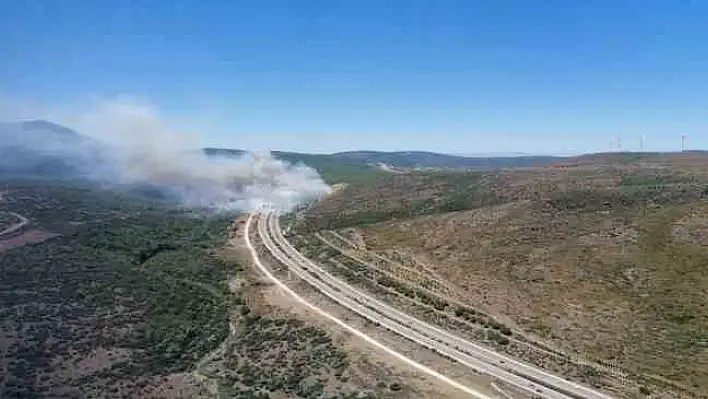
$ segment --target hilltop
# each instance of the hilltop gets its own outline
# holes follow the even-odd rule
[[[32,120],[23,122],[9,123],[0,123],[0,176],[27,177],[38,176],[56,178],[64,178],[76,176],[81,173],[81,167],[89,162],[88,157],[84,157],[82,149],[94,144],[89,138],[63,126],[42,120]]]

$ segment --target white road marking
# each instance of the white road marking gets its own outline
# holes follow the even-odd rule
[[[473,397],[481,399],[491,399],[493,398],[453,380],[428,367],[417,362],[394,350],[389,348],[366,334],[345,323],[345,322],[326,312],[297,294],[286,285],[275,277],[261,262],[255,249],[252,245],[249,237],[250,225],[253,219],[253,214],[250,214],[245,226],[245,231],[244,236],[246,244],[254,262],[261,272],[272,281],[281,289],[290,295],[298,301],[315,312],[328,319],[375,347],[384,351],[418,370],[436,378],[449,385],[471,395]]]

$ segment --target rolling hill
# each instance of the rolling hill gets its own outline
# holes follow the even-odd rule
[[[373,180],[388,173],[375,166],[356,160],[344,159],[333,154],[315,154],[279,151],[271,151],[272,155],[281,160],[294,164],[302,163],[316,170],[327,184],[365,182]],[[206,148],[202,150],[207,156],[230,157],[239,157],[247,153],[243,150],[233,149]]]
[[[421,151],[404,151],[396,152],[374,151],[357,151],[322,154],[303,153],[282,151],[271,151],[276,158],[295,164],[301,163],[314,168],[328,184],[343,183],[369,183],[394,173],[402,173],[413,170],[439,170],[443,169],[470,170],[486,170],[504,168],[544,165],[564,160],[565,158],[549,156],[542,156],[468,157]],[[202,151],[209,156],[236,157],[242,156],[246,151],[238,149],[206,148]]]
[[[63,126],[54,123],[41,120],[28,121],[11,123],[0,123],[0,176],[29,178],[33,177],[66,179],[82,176],[99,160],[102,145],[90,138]]]
[[[353,151],[321,154],[280,151],[271,151],[275,157],[290,163],[301,163],[316,169],[327,183],[367,183],[392,174],[416,170],[444,170],[448,169],[474,171],[484,171],[523,167],[534,167],[553,164],[574,165],[608,163],[628,163],[661,159],[672,154],[650,153],[614,153],[588,154],[575,157],[562,157],[538,155],[500,156],[463,156],[421,151]],[[104,155],[107,150],[104,145],[87,136],[55,123],[41,120],[0,123],[0,175],[28,177],[34,175],[65,178],[84,175],[94,166],[108,158]],[[201,150],[206,156],[221,157],[240,157],[247,152],[241,149],[205,148]],[[701,152],[690,152],[699,156]]]
[[[391,152],[369,151],[352,151],[331,154],[338,159],[345,160],[353,160],[367,164],[383,164],[403,168],[443,168],[466,169],[488,169],[542,165],[551,163],[562,158],[550,156],[537,156],[533,155],[494,157],[471,157],[430,152],[422,151],[401,151]]]
[[[294,231],[307,242],[320,234],[351,246],[360,254],[368,253],[416,261],[431,270],[462,304],[474,307],[479,314],[490,315],[514,330],[539,339],[555,350],[599,362],[611,362],[656,392],[660,390],[672,398],[708,395],[708,348],[705,333],[708,329],[706,232],[708,228],[708,155],[694,152],[670,154],[645,154],[629,160],[627,154],[581,157],[563,166],[468,172],[421,172],[387,176],[371,184],[353,184],[312,205],[297,218]],[[382,280],[369,283],[395,288],[405,280],[394,283]],[[588,381],[593,372],[587,370],[584,378]]]

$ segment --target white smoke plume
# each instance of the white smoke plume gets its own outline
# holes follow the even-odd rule
[[[75,115],[60,122],[107,145],[109,162],[94,166],[91,171],[92,177],[105,182],[154,185],[176,195],[187,205],[222,210],[248,211],[266,203],[281,209],[289,209],[301,203],[318,197],[329,192],[330,188],[313,169],[303,165],[292,165],[275,158],[268,153],[249,153],[237,158],[222,158],[208,157],[201,152],[201,137],[197,134],[174,130],[162,119],[154,106],[132,100],[121,99],[112,101],[102,101],[94,104],[88,112]]]

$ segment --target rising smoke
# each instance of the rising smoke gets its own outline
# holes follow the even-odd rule
[[[248,153],[240,157],[218,158],[204,155],[201,151],[201,137],[197,134],[182,132],[170,128],[152,105],[126,100],[97,102],[88,112],[72,116],[62,121],[69,126],[91,137],[91,142],[100,144],[84,144],[68,146],[56,143],[38,143],[36,139],[26,144],[51,149],[73,159],[81,152],[83,160],[90,159],[92,165],[83,169],[91,179],[105,183],[124,185],[149,185],[160,189],[179,199],[186,205],[221,210],[249,211],[266,202],[280,209],[289,209],[296,205],[327,193],[330,189],[313,169],[302,165],[292,165],[275,158],[268,153]]]

